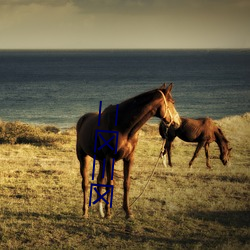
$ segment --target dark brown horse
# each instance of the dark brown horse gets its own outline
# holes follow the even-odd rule
[[[113,181],[111,177],[112,165],[113,158],[116,161],[123,159],[124,165],[124,192],[123,207],[126,213],[127,218],[132,217],[132,213],[129,207],[129,200],[130,178],[131,168],[134,157],[134,152],[138,139],[138,131],[148,119],[154,116],[161,118],[164,123],[171,124],[177,128],[180,124],[180,118],[174,106],[174,102],[171,95],[172,83],[167,87],[165,83],[161,88],[144,93],[120,103],[119,106],[117,125],[115,127],[116,106],[111,105],[104,110],[101,114],[100,126],[98,126],[98,114],[94,113],[89,113],[81,117],[77,124],[77,143],[76,148],[78,160],[80,161],[80,171],[82,176],[83,202],[83,211],[84,217],[88,217],[88,176],[88,167],[91,157],[94,158],[94,149],[95,133],[96,129],[118,131],[119,133],[117,145],[117,151],[116,155],[109,147],[106,147],[96,153],[96,160],[98,160],[100,164],[100,170],[97,180],[98,184],[104,184],[105,180],[101,173],[104,158],[106,163],[105,168],[107,179],[107,185],[113,185]],[[106,217],[110,217],[110,192],[108,192],[107,197],[108,204],[105,205],[106,211]],[[99,204],[99,209],[101,216],[104,216],[102,207],[101,198]],[[101,187],[97,187],[100,194],[101,194]],[[115,147],[116,146],[110,142],[111,147]],[[108,138],[103,139],[108,140]]]
[[[231,149],[228,145],[228,141],[225,137],[221,129],[215,125],[212,119],[208,118],[193,119],[187,118],[181,118],[181,126],[177,129],[171,126],[167,129],[164,123],[160,122],[159,131],[162,138],[166,140],[163,153],[162,154],[164,157],[167,151],[168,157],[168,163],[172,168],[171,155],[171,149],[172,143],[177,135],[182,141],[191,142],[197,142],[198,144],[193,156],[189,164],[190,168],[192,165],[194,160],[197,156],[201,148],[203,147],[205,148],[206,162],[207,167],[211,168],[209,160],[209,144],[214,141],[218,144],[220,151],[220,159],[225,166],[228,163]],[[166,159],[164,159],[164,165],[166,165]]]

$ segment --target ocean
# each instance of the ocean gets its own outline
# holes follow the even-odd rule
[[[209,116],[214,119],[219,119],[226,116],[237,115],[250,111],[250,50],[102,50],[56,51],[0,51],[0,120],[7,121],[20,121],[35,124],[52,124],[62,128],[67,128],[75,125],[79,117],[88,112],[98,112],[100,100],[103,108],[111,104],[116,104],[136,95],[158,87],[165,82],[174,82],[172,94],[175,100],[175,106],[181,116],[196,118]],[[151,122],[158,122],[155,117]]]

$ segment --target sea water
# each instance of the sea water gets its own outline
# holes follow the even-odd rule
[[[103,109],[110,104],[116,104],[136,95],[161,86],[165,82],[175,84],[172,93],[175,100],[175,106],[181,116],[197,118],[209,116],[214,119],[219,119],[226,116],[242,114],[250,111],[250,50],[94,50],[80,51],[0,51],[0,119],[7,121],[19,120],[25,122],[37,124],[53,124],[62,128],[73,127],[81,115],[88,112],[98,112],[99,104],[101,100]],[[154,118],[151,122],[158,122]]]

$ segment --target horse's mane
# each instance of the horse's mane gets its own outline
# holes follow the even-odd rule
[[[119,107],[122,107],[124,105],[129,106],[133,105],[134,106],[136,102],[137,105],[141,103],[149,102],[150,99],[152,99],[152,93],[158,89],[153,89],[155,90],[151,90],[138,95],[134,97],[128,99],[124,101],[119,104]]]
[[[217,139],[222,140],[226,143],[229,143],[229,141],[227,140],[220,127],[217,127],[218,131],[219,132],[215,131],[216,140]]]
[[[124,105],[122,104],[129,105],[133,104],[136,102],[138,104],[148,102],[153,99],[151,98],[155,96],[152,96],[152,93],[157,91],[158,90],[162,90],[162,91],[166,90],[167,85],[165,82],[161,87],[154,89],[149,90],[136,96],[130,98],[126,100],[125,100],[118,105]],[[172,99],[171,93],[169,93],[169,97]]]

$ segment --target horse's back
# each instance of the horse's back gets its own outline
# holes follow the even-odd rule
[[[214,133],[218,128],[212,119],[208,117],[204,118],[204,120],[203,125],[204,123],[204,129],[214,134]]]
[[[214,132],[216,128],[216,127],[212,119],[208,117],[205,118],[192,119],[190,118],[180,118],[182,119],[182,123],[180,128],[178,129],[177,134],[182,140],[189,142],[198,142],[202,140],[214,141]]]
[[[209,117],[204,117],[206,118],[199,118],[195,119],[189,118],[181,118],[182,122],[183,127],[184,126],[191,127],[210,128],[213,128],[215,125],[213,120]]]

